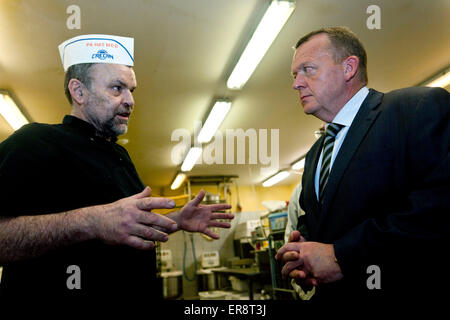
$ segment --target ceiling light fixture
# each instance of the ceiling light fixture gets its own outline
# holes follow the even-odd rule
[[[449,84],[450,86],[450,67],[445,70],[439,73],[430,79],[426,81],[423,85],[425,86],[432,87],[439,87],[446,88]]]
[[[207,143],[210,141],[221,124],[229,111],[231,107],[231,102],[226,100],[219,100],[215,102],[215,103],[208,117],[199,133],[197,139],[199,143]]]
[[[175,190],[179,188],[185,180],[187,176],[183,173],[178,173],[173,182],[171,186],[171,190]]]
[[[200,156],[202,152],[202,148],[200,147],[192,147],[187,154],[185,158],[181,167],[181,171],[185,172],[191,170],[197,161]]]
[[[264,181],[262,185],[264,186],[262,187],[269,187],[274,185],[278,183],[288,177],[290,173],[287,171],[281,171]]]
[[[295,8],[295,2],[289,1],[285,1],[273,0],[264,15],[251,38],[227,81],[227,87],[230,89],[240,89],[244,86],[271,45],[294,10]]]
[[[292,164],[291,168],[294,170],[300,170],[304,168],[305,163],[305,159],[303,156],[303,158],[298,161],[297,161],[293,164]]]
[[[0,113],[13,129],[16,130],[24,125],[30,123],[22,113],[18,107],[17,104],[8,92],[0,89]]]

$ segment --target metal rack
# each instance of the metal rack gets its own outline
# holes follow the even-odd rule
[[[222,199],[226,202],[227,200],[227,189],[230,183],[231,185],[235,179],[239,177],[236,175],[222,175],[218,176],[191,176],[187,177],[187,192],[191,197],[191,185],[217,185],[217,193],[220,197],[221,191],[221,187],[223,187],[223,193],[224,195]]]
[[[285,293],[289,294],[288,296],[294,300],[297,299],[295,291],[293,289],[289,289],[290,287],[286,280],[281,280],[281,269],[278,262],[275,259],[275,254],[279,248],[275,248],[275,241],[283,240],[284,236],[284,229],[279,231],[271,232],[267,237],[269,244],[269,254],[271,275],[272,285],[272,296],[274,300],[278,300],[279,293]]]

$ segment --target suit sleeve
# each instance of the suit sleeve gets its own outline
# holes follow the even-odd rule
[[[398,199],[403,204],[400,211],[364,221],[334,243],[335,254],[344,274],[359,274],[371,264],[376,264],[396,266],[396,270],[400,270],[400,265],[408,260],[412,266],[415,260],[428,261],[434,264],[442,258],[450,232],[449,216],[450,212],[450,111],[449,93],[445,89],[435,88],[427,91],[416,103],[413,109],[410,108],[406,136],[402,138],[402,146],[407,150],[404,165],[405,178],[408,182],[407,190],[399,190]]]

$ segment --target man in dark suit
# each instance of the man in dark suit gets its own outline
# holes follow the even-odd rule
[[[307,233],[292,232],[288,243],[279,250],[276,257],[284,263],[283,276],[292,278],[302,286],[316,286],[316,293],[311,302],[322,303],[340,301],[394,302],[400,299],[415,306],[422,301],[435,301],[448,295],[447,263],[450,204],[450,108],[449,93],[445,89],[416,87],[398,90],[384,94],[367,88],[367,58],[363,45],[348,28],[336,27],[315,30],[298,41],[292,64],[293,88],[297,90],[305,112],[326,122],[326,133],[312,147],[307,155],[302,181],[303,188],[299,201],[306,214],[298,222]]]

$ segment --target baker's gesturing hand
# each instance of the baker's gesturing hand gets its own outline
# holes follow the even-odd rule
[[[147,186],[142,192],[106,205],[97,206],[91,217],[91,225],[94,236],[109,244],[118,244],[127,245],[139,249],[151,249],[155,247],[154,241],[167,241],[169,236],[165,233],[156,229],[171,230],[177,229],[176,222],[162,215],[150,211],[153,209],[169,209],[174,207],[174,201],[169,199],[163,198],[150,197],[151,189]]]
[[[229,209],[232,207],[227,204],[218,204],[204,205],[200,204],[205,195],[205,191],[201,190],[197,196],[186,204],[180,211],[178,215],[175,219],[178,224],[180,229],[191,232],[200,232],[214,239],[218,239],[220,236],[212,232],[208,227],[230,228],[230,223],[217,221],[219,219],[233,219],[234,215],[230,213],[215,212]]]

